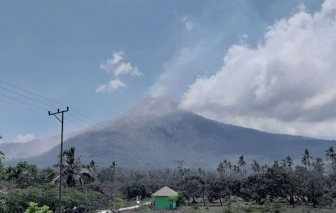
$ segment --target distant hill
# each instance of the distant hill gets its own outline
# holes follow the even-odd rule
[[[116,160],[119,166],[130,167],[174,167],[174,160],[184,160],[187,167],[216,167],[221,160],[231,159],[235,164],[239,155],[244,155],[248,160],[254,158],[263,161],[280,160],[289,155],[295,159],[299,159],[306,146],[316,156],[324,157],[324,149],[336,145],[336,141],[322,140],[304,137],[268,133],[256,130],[222,123],[208,119],[190,112],[178,110],[178,104],[166,96],[162,96],[157,98],[147,97],[141,103],[130,110],[118,119],[102,124],[93,129],[79,134],[66,140],[64,148],[75,147],[77,154],[82,153],[82,161],[87,162],[92,159],[96,161],[98,165],[105,166]],[[57,160],[60,148],[56,146],[49,151],[39,156],[27,159],[31,162],[40,166],[48,166],[54,164]]]
[[[9,159],[26,158],[42,154],[43,153],[48,151],[55,146],[60,143],[60,136],[54,136],[44,139],[38,139],[23,143],[14,142],[6,143],[0,143],[0,149]],[[65,140],[66,139],[79,133],[69,133],[64,135]]]

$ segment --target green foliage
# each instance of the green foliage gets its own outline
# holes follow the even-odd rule
[[[38,203],[49,206],[52,211],[56,210],[58,206],[58,187],[51,187],[41,188],[33,187],[29,187],[25,189],[15,189],[11,191],[7,194],[0,194],[0,200],[3,200],[4,205],[0,205],[0,212],[6,212],[2,209],[8,209],[9,212],[13,213],[20,212],[24,212],[29,206],[28,201]],[[63,191],[62,206],[66,208],[72,208],[79,205],[89,205],[91,201],[97,200],[101,198],[101,194],[97,192],[86,190],[80,190],[73,188],[65,188]]]
[[[143,198],[152,196],[151,195],[151,194],[146,186],[146,185],[136,182],[132,183],[128,183],[124,184],[121,188],[121,191],[126,199],[130,200],[138,196],[140,196]]]
[[[51,209],[50,211],[49,208],[49,207],[45,205],[42,207],[38,207],[38,204],[33,202],[30,202],[28,207],[26,211],[24,212],[27,213],[52,213]]]
[[[4,166],[0,158],[0,180],[2,180],[4,176],[4,172],[5,170]]]
[[[105,182],[109,181],[113,182],[115,178],[115,170],[112,168],[104,168],[106,169],[102,169],[98,174],[97,177],[100,182]]]
[[[50,167],[49,167],[42,169],[39,173],[38,175],[40,180],[45,183],[50,183],[53,177],[53,175],[55,171],[55,169]]]
[[[114,205],[116,209],[118,209],[124,206],[124,202],[121,198],[117,197],[115,199]]]
[[[178,196],[170,196],[166,198],[168,201],[172,202],[176,202],[178,200]]]
[[[183,186],[183,192],[186,196],[188,198],[193,198],[193,202],[195,202],[195,198],[201,197],[202,196],[205,189],[205,183],[203,179],[201,177],[197,176],[192,176],[190,177],[186,177],[184,181],[182,182]]]
[[[22,161],[17,164],[16,169],[19,173],[26,172],[32,175],[36,175],[37,173],[37,169],[36,165],[30,164],[26,161]]]
[[[7,204],[5,199],[0,199],[0,213],[11,213],[9,208]]]
[[[178,193],[176,203],[177,206],[180,206],[185,203],[185,199],[183,195],[183,192],[179,190],[176,192]]]

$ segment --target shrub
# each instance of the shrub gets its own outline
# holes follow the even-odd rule
[[[52,213],[51,209],[50,211],[49,208],[49,207],[45,205],[42,207],[38,207],[38,204],[33,202],[30,202],[28,207],[26,211],[24,212],[27,213]]]
[[[124,206],[124,203],[122,199],[118,197],[117,198],[116,196],[114,205],[116,209],[118,209]]]
[[[5,212],[4,210],[7,209],[11,213],[20,213],[24,212],[29,207],[29,203],[27,201],[49,206],[50,210],[55,211],[58,209],[58,187],[49,187],[43,188],[29,187],[25,189],[16,189],[12,191],[7,194],[0,194],[0,200],[3,200],[4,205],[0,205],[0,213]],[[75,206],[87,206],[87,208],[93,208],[94,206],[90,205],[92,201],[100,199],[101,195],[100,193],[92,191],[81,189],[71,188],[67,188],[63,190],[62,197],[62,205],[65,209],[72,208]]]

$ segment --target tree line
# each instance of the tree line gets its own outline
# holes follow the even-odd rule
[[[295,164],[290,155],[279,161],[274,161],[271,165],[261,164],[255,159],[248,163],[242,155],[235,161],[224,160],[218,164],[216,170],[204,168],[192,169],[184,167],[180,163],[176,169],[121,170],[116,173],[117,163],[111,160],[109,167],[101,168],[93,160],[87,164],[81,163],[81,156],[76,157],[75,147],[72,147],[59,156],[62,160],[62,165],[58,163],[48,168],[40,169],[25,161],[20,162],[15,166],[6,167],[0,162],[0,176],[2,188],[7,188],[8,194],[0,194],[0,213],[5,212],[2,208],[9,207],[11,212],[23,212],[31,201],[43,205],[48,205],[53,212],[58,208],[53,204],[57,199],[57,187],[59,175],[58,167],[62,166],[63,175],[64,176],[62,184],[64,188],[69,190],[72,196],[80,198],[75,203],[66,200],[64,204],[67,213],[74,212],[78,213],[88,211],[103,205],[115,207],[132,200],[139,196],[143,198],[149,197],[157,190],[166,185],[179,192],[178,204],[185,205],[216,203],[220,205],[227,204],[232,196],[239,197],[248,202],[253,202],[260,205],[270,202],[276,203],[280,198],[293,207],[300,205],[310,205],[315,208],[320,207],[332,206],[336,197],[336,154],[332,146],[325,151],[325,158],[314,158],[311,152],[307,149],[303,150],[299,166]],[[27,197],[27,190],[34,193]],[[73,208],[74,204],[78,207],[75,212]],[[85,196],[91,196],[90,199],[84,199]],[[24,202],[18,201],[21,196]],[[35,194],[43,194],[39,197]],[[22,189],[20,191],[12,189]]]

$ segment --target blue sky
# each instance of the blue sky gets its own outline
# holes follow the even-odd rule
[[[158,95],[164,93],[179,101],[184,97],[188,97],[189,86],[194,84],[198,76],[211,77],[223,68],[223,59],[232,45],[248,45],[251,49],[264,42],[265,33],[277,20],[289,18],[299,11],[300,5],[304,4],[306,13],[311,14],[321,10],[322,0],[285,0],[271,1],[267,0],[203,1],[180,0],[166,1],[136,1],[125,0],[117,1],[0,1],[0,79],[15,85],[70,106],[98,122],[105,121],[116,117],[135,105],[148,94]],[[24,136],[28,138],[42,138],[59,133],[60,126],[56,119],[37,109],[0,96],[0,133],[4,142],[25,141]],[[121,81],[123,86],[105,91],[97,92],[99,86],[115,80]],[[118,61],[112,68],[105,70],[101,68],[108,60],[120,53],[124,59]],[[33,103],[28,100],[0,88],[0,93]],[[77,125],[66,123],[66,132],[83,129]],[[117,75],[115,71],[120,64],[127,65],[130,69]],[[192,106],[185,104],[186,108],[202,114],[201,110],[193,110]],[[20,92],[9,86],[0,83],[0,86]],[[221,121],[230,122],[213,116],[207,114],[207,116]],[[260,126],[261,130],[277,131],[277,126],[273,129],[264,129]],[[132,75],[135,66],[139,73]],[[324,138],[323,132],[316,135]],[[250,127],[256,126],[244,125]]]

